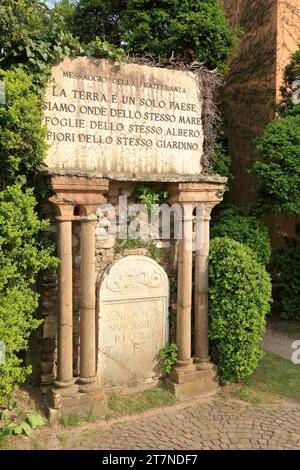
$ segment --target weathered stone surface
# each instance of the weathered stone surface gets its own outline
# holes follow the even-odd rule
[[[126,387],[149,381],[158,377],[160,373],[159,366],[159,352],[168,340],[168,313],[169,285],[166,273],[154,260],[141,256],[128,256],[116,262],[106,270],[102,278],[99,290],[99,344],[98,369],[101,382],[104,387],[122,386]]]
[[[43,325],[43,338],[55,339],[56,337],[56,315],[48,315],[45,319]]]
[[[228,178],[217,175],[197,174],[186,174],[180,175],[172,173],[169,173],[165,175],[161,174],[153,173],[147,175],[131,173],[106,173],[105,176],[109,181],[109,185],[116,183],[116,181],[123,186],[126,187],[129,182],[135,183],[136,182],[153,182],[168,183],[175,182],[173,183],[194,182],[196,183],[201,182],[213,182],[226,183]],[[104,179],[104,173],[87,170],[78,170],[53,168],[43,169],[40,173],[46,176],[73,176],[91,179]],[[129,188],[127,193],[127,187],[124,193],[121,189],[120,194],[123,195],[128,195],[132,194],[132,189]],[[115,190],[114,194],[119,194],[119,193]],[[110,198],[110,202],[113,202],[113,198]]]
[[[52,72],[54,81],[49,86],[45,97],[44,122],[48,129],[48,142],[50,147],[46,161],[48,168],[98,171],[105,173],[121,173],[145,175],[150,174],[166,175],[170,173],[179,174],[199,174],[202,168],[201,161],[203,152],[202,99],[197,76],[191,72],[127,63],[122,65],[107,60],[84,57],[72,58],[68,57],[53,67]]]

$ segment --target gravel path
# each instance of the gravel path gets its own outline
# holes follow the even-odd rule
[[[268,324],[266,333],[261,343],[261,347],[266,350],[271,352],[276,353],[286,358],[291,359],[292,354],[294,350],[293,351],[292,345],[295,340],[299,339],[299,335],[296,335],[295,337],[282,333],[275,331],[271,324]]]

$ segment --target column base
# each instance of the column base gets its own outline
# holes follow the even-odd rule
[[[94,418],[104,418],[107,410],[105,396],[103,390],[100,390],[98,384],[98,390],[87,393],[80,393],[76,384],[75,386],[63,389],[58,389],[54,388],[49,391],[47,398],[48,415],[51,422],[55,422],[62,418],[67,418],[78,417],[79,419]]]
[[[189,369],[175,367],[169,377],[165,379],[166,386],[174,395],[179,400],[183,400],[193,398],[203,398],[211,396],[217,393],[219,386],[217,371],[216,366],[212,366],[212,368],[204,370],[200,370],[194,366],[194,368],[187,368]]]
[[[100,390],[100,384],[97,376],[93,376],[95,377],[87,378],[82,378],[80,377],[77,382],[79,392],[84,393],[88,393],[95,392]]]
[[[198,371],[199,370],[211,370],[215,368],[217,367],[210,361],[210,357],[209,357],[206,359],[205,360],[194,357],[194,363]]]

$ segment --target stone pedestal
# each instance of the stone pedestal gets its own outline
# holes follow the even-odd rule
[[[165,379],[166,384],[168,388],[178,400],[182,400],[192,398],[204,398],[215,394],[218,389],[218,380],[217,367],[213,365],[209,370],[203,370],[201,371],[196,369],[195,364],[190,367],[175,367],[169,377]]]
[[[87,393],[78,393],[78,387],[74,387],[72,393],[66,393],[62,390],[54,389],[50,391],[47,398],[48,414],[50,421],[55,422],[62,417],[70,418],[72,417],[85,418],[90,417],[104,419],[107,409],[105,397],[103,390],[99,389],[100,390]]]

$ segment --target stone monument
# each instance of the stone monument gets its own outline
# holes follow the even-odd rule
[[[155,381],[161,376],[159,352],[168,342],[168,313],[169,285],[168,278],[163,268],[150,258],[142,256],[127,256],[111,265],[103,274],[99,289],[99,308],[98,373],[103,387],[113,387],[117,386],[128,387]]]
[[[177,363],[165,382],[178,399],[211,395],[217,391],[217,371],[209,358],[208,325],[208,285],[209,225],[211,209],[221,201],[226,178],[203,175],[203,161],[204,131],[203,120],[204,98],[197,74],[190,71],[127,63],[121,64],[107,60],[88,57],[68,57],[56,64],[52,70],[52,79],[45,94],[43,122],[47,128],[47,140],[49,148],[42,175],[46,177],[53,194],[49,200],[55,208],[60,263],[58,273],[58,298],[56,350],[51,351],[55,381],[50,391],[50,407],[54,413],[67,414],[93,410],[101,414],[105,405],[105,389],[115,387],[131,387],[158,378],[158,352],[168,341],[168,280],[165,272],[154,261],[144,257],[130,257],[118,261],[105,271],[96,273],[95,215],[99,205],[108,201],[114,205],[125,184],[136,185],[155,181],[160,183],[160,189],[169,192],[169,205],[177,204],[181,207],[183,235],[176,243],[176,257],[170,265],[177,266],[178,278],[176,325]],[[194,223],[193,213],[199,203],[202,207],[200,223],[203,229],[203,244],[192,253],[189,237]],[[73,313],[75,304],[80,320],[78,335],[80,353],[79,370],[74,370],[74,322]],[[74,274],[72,243],[73,229],[80,224],[79,263],[78,271]],[[96,308],[96,278],[103,274],[98,292],[99,302]],[[98,250],[97,257],[102,256],[101,266],[106,256]],[[110,253],[110,265],[116,254]],[[194,333],[192,336],[192,317],[194,321]],[[51,370],[51,363],[47,364],[47,371]],[[46,347],[45,357],[50,357]]]

